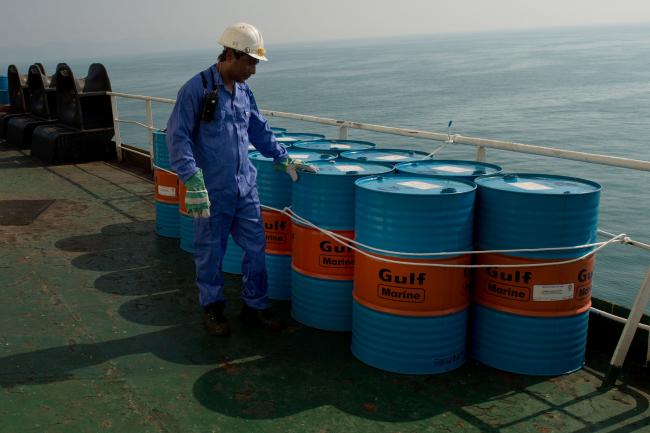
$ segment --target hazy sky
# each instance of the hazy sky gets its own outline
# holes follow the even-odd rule
[[[55,57],[75,55],[130,53],[184,49],[201,49],[216,45],[216,39],[226,25],[239,21],[247,21],[259,27],[267,44],[357,38],[538,27],[650,22],[650,0],[402,0],[394,1],[372,0],[324,0],[320,1],[298,0],[243,0],[229,1],[207,0],[58,0],[54,1],[20,0],[0,0],[0,63],[8,63],[19,57],[37,58],[56,51]]]

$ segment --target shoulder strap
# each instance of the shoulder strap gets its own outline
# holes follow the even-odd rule
[[[206,89],[206,92],[208,88],[207,81],[205,74],[206,71],[201,71],[200,76],[201,74],[202,83],[205,91]],[[212,89],[213,91],[217,89],[216,81],[215,80],[213,75],[211,74]]]

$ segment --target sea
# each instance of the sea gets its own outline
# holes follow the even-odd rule
[[[260,108],[397,127],[497,139],[650,161],[650,24],[638,25],[561,28],[422,35],[417,36],[279,44],[267,41],[268,62],[261,62],[249,82]],[[650,173],[553,158],[488,150],[488,162],[499,164],[507,171],[557,174],[585,178],[602,184],[599,228],[615,233],[625,233],[633,238],[650,244]],[[123,56],[96,55],[92,58],[44,60],[46,70],[53,72],[57,63],[66,60],[77,77],[85,76],[89,63],[102,62],[108,70],[114,91],[133,94],[175,98],[180,87],[193,75],[215,62],[220,49],[216,44],[213,48]],[[593,296],[630,308],[650,263],[650,252],[625,245],[610,245],[597,255]],[[371,141],[379,146],[432,151],[442,143],[350,129],[348,138]],[[335,127],[273,118],[271,124],[295,132],[317,132],[336,139],[339,133]],[[143,101],[119,101],[119,118],[145,123]],[[137,125],[122,123],[122,141],[145,148],[148,144],[146,131]],[[437,158],[475,159],[475,148],[452,143],[440,148]],[[164,128],[172,106],[154,102],[154,126]],[[26,72],[28,64],[18,66]]]

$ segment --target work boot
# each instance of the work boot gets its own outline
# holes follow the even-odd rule
[[[255,309],[245,304],[241,308],[240,318],[243,323],[256,326],[273,331],[281,331],[286,327],[286,323],[280,320],[274,319],[269,309],[268,308],[260,310]]]
[[[203,324],[207,332],[212,335],[219,336],[228,336],[230,333],[230,326],[227,319],[223,314],[224,302],[216,302],[211,304],[210,304],[204,308],[203,319]]]

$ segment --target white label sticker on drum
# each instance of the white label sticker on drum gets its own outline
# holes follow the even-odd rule
[[[375,159],[379,160],[386,161],[386,160],[395,161],[406,159],[409,157],[403,155],[391,154],[392,155],[387,155],[378,157]]]
[[[299,154],[289,153],[289,155],[291,158],[298,159],[305,159],[309,158],[309,155],[307,154]]]
[[[361,172],[365,171],[363,167],[355,165],[335,165],[335,168],[340,171],[345,172],[354,171]]]
[[[556,301],[573,299],[574,295],[574,286],[573,282],[568,284],[542,285],[534,285],[533,290],[533,301]]]
[[[176,196],[176,189],[175,187],[171,187],[159,185],[158,188],[158,194],[162,196],[165,196],[172,197]]]
[[[456,166],[451,166],[448,165],[444,166],[435,166],[431,167],[431,170],[444,171],[444,172],[455,173],[471,173],[475,170],[469,168]]]
[[[401,185],[412,188],[423,190],[427,190],[440,188],[443,187],[439,185],[426,182],[418,181],[409,181],[405,182],[398,182],[399,185]]]
[[[512,183],[511,185],[521,189],[533,191],[534,190],[540,191],[541,190],[549,190],[553,188],[534,182],[515,182],[517,183]]]
[[[330,148],[335,149],[350,149],[351,147],[350,145],[342,144],[338,144],[334,143],[332,144],[331,144]]]

